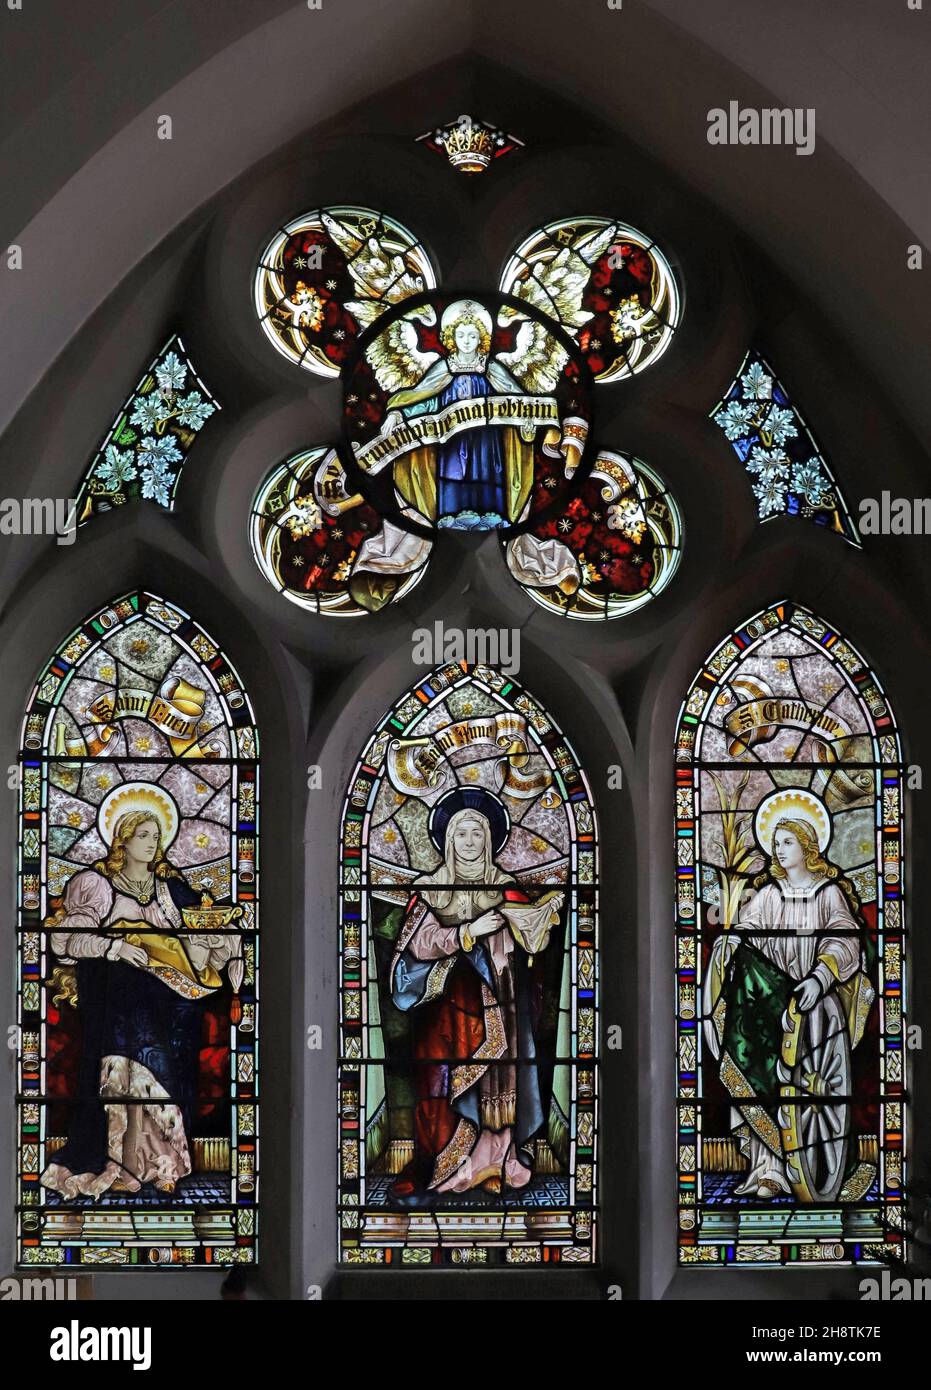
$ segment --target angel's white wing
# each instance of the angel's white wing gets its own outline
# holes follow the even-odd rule
[[[603,228],[597,228],[593,231],[582,236],[572,244],[572,248],[590,268],[602,256],[616,236],[616,228],[612,223]]]
[[[349,227],[344,223],[334,218],[324,210],[321,214],[321,220],[329,236],[349,260],[359,251],[363,243],[363,238],[350,231]]]
[[[518,293],[543,311],[554,316],[567,328],[578,328],[594,316],[581,308],[583,295],[591,277],[591,266],[604,254],[614,237],[614,226],[610,225],[585,234],[563,248],[550,260],[537,262],[530,274],[519,284]]]
[[[400,318],[379,333],[366,350],[365,355],[381,387],[390,392],[410,387],[419,382],[427,370],[441,356],[437,351],[422,352],[418,345],[418,335],[413,322],[407,318]],[[435,323],[435,312],[428,306],[416,312],[416,317],[423,323]]]
[[[568,352],[542,324],[534,320],[525,319],[518,329],[515,348],[507,353],[499,353],[495,359],[503,364],[528,392],[550,392],[554,390],[568,358]]]
[[[402,255],[385,248],[373,235],[364,240],[343,223],[324,212],[321,216],[322,223],[331,239],[345,255],[358,298],[355,302],[346,305],[364,328],[387,307],[426,289],[422,275],[409,270]]]

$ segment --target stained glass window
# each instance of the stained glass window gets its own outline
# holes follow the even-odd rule
[[[751,349],[723,401],[712,411],[712,417],[726,436],[753,481],[752,487],[761,522],[780,515],[800,516],[840,534],[852,544],[860,546],[858,533],[842,494],[823,455],[803,417],[760,351]]]
[[[590,416],[590,376],[570,338],[537,310],[522,311],[494,296],[465,300],[436,295],[388,312],[360,341],[358,357],[344,370],[344,423],[347,442],[334,448],[319,445],[287,460],[268,475],[254,500],[250,525],[253,553],[264,576],[290,600],[323,615],[359,616],[405,597],[425,573],[437,531],[447,529],[516,531],[539,523],[578,493]],[[626,504],[615,486],[615,517]],[[645,564],[640,583],[650,586]]]
[[[507,294],[464,297],[423,293],[436,282],[426,253],[399,224],[363,209],[331,208],[306,215],[279,233],[266,252],[256,282],[256,310],[279,351],[312,370],[343,378],[343,438],[339,445],[310,447],[272,470],[255,496],[250,526],[253,553],[265,578],[288,599],[320,615],[360,616],[400,600],[423,576],[439,529],[498,530],[509,539],[505,556],[510,572],[542,606],[574,618],[611,618],[633,611],[668,584],[678,565],[682,528],[678,509],[648,465],[604,449],[592,467],[587,452],[593,384],[640,372],[664,352],[679,320],[679,294],[673,272],[659,248],[627,225],[600,217],[558,222],[536,233],[512,256],[501,284]]]
[[[342,817],[340,868],[340,1260],[369,1266],[578,1264],[592,1262],[595,1252],[596,1184],[598,846],[595,816],[588,785],[568,742],[543,707],[498,669],[465,663],[442,666],[390,708],[365,747],[351,779]]]
[[[237,672],[209,636],[185,612],[147,592],[118,598],[71,633],[41,674],[27,707],[21,756],[18,947],[20,1029],[18,1246],[20,1264],[142,1267],[248,1263],[255,1259],[258,1115],[257,1046],[258,745],[253,713]]]
[[[428,534],[435,528],[478,530],[507,528],[528,522],[541,507],[552,507],[571,492],[571,481],[584,455],[590,411],[586,368],[554,322],[533,311],[522,314],[493,295],[478,300],[436,296],[401,310],[364,342],[358,361],[345,383],[345,425],[351,444],[359,488],[383,516],[392,516],[400,528]],[[555,490],[535,488],[535,480],[542,468],[556,481]]]
[[[559,323],[574,336],[596,380],[607,382],[627,377],[656,362],[669,346],[680,319],[680,296],[673,270],[663,252],[648,236],[621,222],[593,215],[553,222],[533,232],[516,249],[503,269],[500,291],[527,300]]]
[[[542,607],[571,618],[603,620],[622,616],[635,611],[666,587],[679,565],[682,542],[682,524],[678,508],[655,472],[638,459],[602,450],[577,494],[564,508],[503,544],[510,573]],[[544,491],[553,480],[551,472],[543,472],[536,485]]]
[[[220,407],[195,370],[179,336],[173,335],[153,360],[122,407],[88,469],[79,491],[76,511],[78,525],[141,496],[170,511],[173,507],[182,469],[196,437],[210,417]]]
[[[760,613],[722,642],[698,674],[681,709],[676,749],[679,1249],[681,1263],[719,1266],[859,1264],[903,1259],[906,1127],[904,851],[901,749],[892,712],[877,676],[843,635],[807,610],[786,601]]]
[[[357,617],[405,597],[424,575],[433,543],[385,521],[358,493],[351,493],[337,450],[323,446],[304,451],[278,466],[264,481],[253,504],[251,532],[253,552],[264,577],[289,600],[316,613]]]
[[[325,376],[337,376],[354,349],[358,337],[383,311],[408,297],[435,288],[437,279],[428,253],[411,232],[385,214],[365,208],[340,206],[318,209],[299,216],[274,235],[262,255],[254,286],[254,306],[265,333],[279,353],[310,371]]]

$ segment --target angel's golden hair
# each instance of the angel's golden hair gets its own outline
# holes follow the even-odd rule
[[[441,340],[446,349],[451,352],[455,351],[455,330],[461,324],[468,324],[476,328],[480,337],[479,350],[482,356],[487,356],[491,346],[491,336],[486,326],[475,312],[468,312],[460,315],[443,329],[441,333]]]

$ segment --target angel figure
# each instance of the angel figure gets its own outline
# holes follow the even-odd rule
[[[567,475],[578,465],[584,441],[585,421],[565,421],[563,431],[554,427],[559,420],[557,403],[536,396],[526,412],[516,410],[500,424],[489,422],[490,405],[500,397],[524,397],[554,390],[568,355],[541,323],[525,320],[518,331],[515,350],[490,357],[493,324],[489,310],[471,301],[457,301],[446,308],[440,321],[440,339],[447,355],[421,351],[413,318],[432,326],[437,318],[429,306],[393,323],[371,346],[368,355],[380,385],[391,393],[381,435],[390,445],[381,463],[394,462],[394,484],[405,502],[418,516],[441,527],[488,530],[519,521],[526,511],[533,483],[535,442],[540,425],[547,427],[544,448],[565,458]],[[471,413],[456,409],[473,401],[484,405]]]

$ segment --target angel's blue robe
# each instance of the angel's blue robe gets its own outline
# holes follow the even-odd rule
[[[481,425],[450,437],[437,447],[437,525],[460,529],[491,529],[508,524],[506,473],[502,429],[508,427]],[[442,361],[430,368],[418,390],[429,388],[433,377],[447,382],[437,394],[403,407],[406,418],[438,413],[454,403],[501,393],[521,392],[520,386],[499,363],[492,362],[487,372],[457,372],[450,376],[448,364]]]

